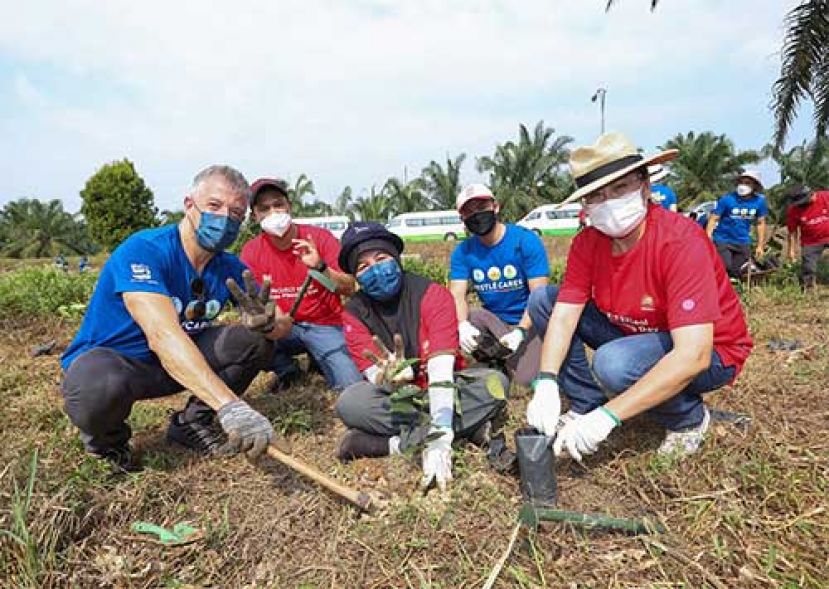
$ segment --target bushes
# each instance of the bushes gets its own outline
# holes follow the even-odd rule
[[[82,314],[94,288],[97,278],[97,273],[86,273],[80,274],[63,272],[52,268],[31,267],[0,274],[0,319],[49,315],[58,315],[68,317],[78,317]]]

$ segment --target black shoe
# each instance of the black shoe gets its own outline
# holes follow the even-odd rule
[[[180,444],[202,455],[212,455],[225,443],[226,437],[224,433],[214,420],[212,415],[205,415],[194,421],[182,422],[183,411],[177,411],[171,417],[170,424],[167,431],[167,437],[168,441]]]
[[[380,436],[369,434],[357,429],[349,429],[344,435],[340,441],[336,450],[336,457],[343,462],[347,462],[354,459],[369,457],[369,458],[389,456],[389,438],[384,436]]]
[[[93,454],[103,460],[107,461],[115,474],[122,474],[142,471],[143,467],[140,462],[133,454],[132,450],[127,443],[122,446],[116,446],[93,452]]]

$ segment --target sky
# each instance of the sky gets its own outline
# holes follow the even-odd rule
[[[519,122],[532,126],[539,120],[580,144],[593,143],[600,130],[599,107],[589,99],[598,87],[606,88],[606,129],[624,132],[649,153],[677,133],[711,131],[728,135],[740,149],[760,148],[771,139],[773,119],[769,110],[771,86],[778,75],[784,16],[797,0],[662,0],[654,13],[648,0],[619,0],[608,14],[603,0],[240,0],[223,2],[207,0],[32,0],[25,2],[0,0],[5,6],[0,33],[0,204],[22,197],[63,200],[66,210],[78,211],[83,184],[102,164],[127,157],[153,191],[158,209],[180,209],[191,178],[212,163],[229,163],[252,180],[264,175],[295,179],[304,172],[314,181],[319,199],[331,202],[347,184],[359,195],[391,176],[414,178],[427,163],[466,152],[463,180],[476,182],[475,157],[491,154],[497,144],[516,138]],[[789,146],[812,137],[810,114],[804,110],[789,137]]]

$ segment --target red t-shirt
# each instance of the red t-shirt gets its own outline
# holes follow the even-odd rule
[[[738,297],[730,283],[719,255],[705,233],[694,221],[666,210],[657,205],[650,205],[644,235],[631,250],[619,256],[612,256],[612,240],[594,228],[586,228],[574,238],[568,257],[564,279],[558,295],[558,301],[581,305],[592,299],[602,313],[625,333],[666,332],[678,327],[708,323],[714,323],[714,347],[725,366],[735,366],[737,376],[753,346]]]
[[[428,384],[428,376],[426,370],[428,359],[437,352],[453,352],[456,356],[455,369],[462,369],[465,365],[459,350],[458,322],[453,298],[448,289],[434,282],[427,289],[422,298],[420,310],[420,323],[418,327],[419,355],[420,362],[415,384],[425,388]],[[363,323],[346,310],[343,314],[343,324],[346,343],[350,354],[358,369],[362,372],[372,365],[371,361],[363,357],[363,352],[367,349],[377,354],[378,352],[372,340],[372,335]]]
[[[253,273],[257,282],[261,284],[265,275],[270,275],[272,283],[271,291],[273,299],[282,311],[287,313],[293,304],[300,288],[308,273],[308,268],[290,248],[284,251],[277,248],[267,234],[263,233],[243,245],[240,257]],[[331,292],[316,282],[312,280],[295,316],[295,321],[326,325],[342,325],[342,303],[339,294]],[[297,231],[296,238],[313,240],[323,260],[334,270],[340,271],[337,259],[340,251],[340,245],[337,239],[326,229],[308,225],[295,224]]]
[[[800,229],[800,237],[801,245],[805,246],[825,244],[829,243],[829,191],[817,191],[815,195],[815,201],[804,207],[788,206],[786,224],[789,232],[794,232],[799,225]]]

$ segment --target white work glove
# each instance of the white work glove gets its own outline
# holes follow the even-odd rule
[[[620,420],[608,409],[600,407],[588,413],[578,416],[573,420],[564,425],[558,434],[553,446],[554,453],[559,456],[564,449],[576,460],[581,462],[583,455],[588,455],[596,452],[600,443],[604,441],[615,427],[621,424]]]
[[[459,323],[459,333],[460,345],[463,352],[469,355],[476,350],[479,345],[477,339],[481,334],[481,332],[467,320]]]
[[[515,328],[500,338],[499,341],[502,345],[508,348],[513,352],[517,351],[519,347],[526,337],[525,329],[518,327]]]
[[[452,450],[451,446],[454,436],[453,432],[450,428],[434,427],[430,430],[430,436],[437,433],[443,434],[427,444],[422,453],[422,460],[423,476],[421,482],[422,488],[427,489],[435,479],[441,491],[445,491],[448,483],[452,478]]]
[[[528,403],[526,415],[528,424],[546,436],[551,437],[555,435],[561,409],[561,403],[558,384],[553,378],[542,377],[535,380],[532,385],[534,392],[532,400]]]

